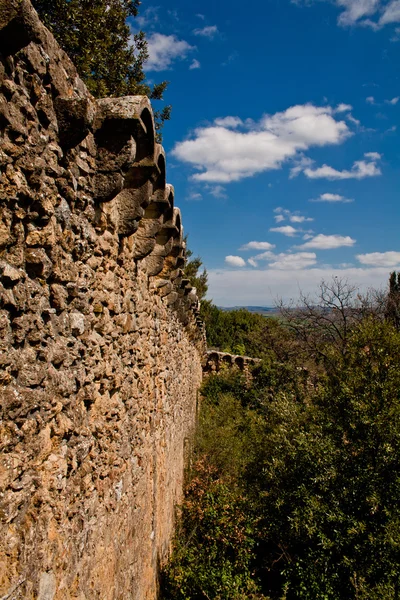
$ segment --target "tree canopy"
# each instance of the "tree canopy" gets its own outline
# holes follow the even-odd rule
[[[147,95],[150,99],[161,100],[168,83],[165,81],[151,86],[147,84],[143,65],[148,57],[148,50],[146,37],[143,31],[132,34],[127,19],[137,16],[140,0],[33,0],[33,4],[42,20],[52,33],[74,63],[80,75],[85,82],[90,92],[96,97],[135,95]],[[155,113],[157,127],[159,130],[164,121],[170,118],[170,107],[166,106],[162,110]]]
[[[391,312],[385,314],[379,302],[373,311],[348,282],[322,282],[319,307],[309,301],[287,319],[265,319],[266,326],[252,329],[250,315],[224,313],[209,305],[208,325],[218,341],[243,339],[249,348],[258,349],[263,361],[255,367],[250,378],[236,370],[226,368],[204,379],[195,453],[189,466],[188,480],[171,561],[164,570],[163,598],[170,600],[398,600],[400,593],[399,565],[400,561],[400,332]],[[389,297],[399,292],[400,281],[397,274],[391,274]],[[225,339],[224,314],[230,315],[233,327]],[[306,356],[310,366],[303,367]]]

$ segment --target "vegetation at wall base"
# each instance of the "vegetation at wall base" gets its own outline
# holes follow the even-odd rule
[[[400,593],[400,333],[386,302],[374,313],[363,304],[360,318],[352,319],[346,334],[345,351],[341,344],[324,344],[325,361],[316,354],[305,370],[295,358],[307,355],[307,348],[288,325],[276,320],[274,327],[282,333],[281,345],[264,352],[262,363],[254,369],[251,382],[238,371],[226,369],[205,378],[196,444],[171,561],[163,573],[163,598],[189,600],[240,600],[246,598],[279,600],[399,600]],[[279,336],[274,332],[276,346]]]

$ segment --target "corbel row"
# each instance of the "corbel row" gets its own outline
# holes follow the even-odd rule
[[[174,206],[174,188],[166,182],[166,159],[163,147],[155,142],[155,130],[152,109],[148,98],[141,96],[99,99],[94,131],[97,148],[97,171],[94,181],[94,195],[99,207],[98,225],[115,230],[121,238],[134,234],[132,250],[134,258],[139,261],[151,278],[151,286],[164,300],[166,304],[182,312],[182,319],[186,311],[195,311],[198,326],[202,329],[202,322],[198,316],[199,304],[195,290],[184,276],[184,268],[186,260],[186,251],[180,210]]]

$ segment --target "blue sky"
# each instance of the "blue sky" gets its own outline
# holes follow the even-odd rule
[[[385,286],[390,270],[400,269],[399,212],[400,155],[398,121],[400,106],[400,0],[303,0],[193,1],[173,0],[158,2],[144,1],[134,27],[141,26],[148,35],[150,55],[146,70],[149,81],[171,81],[165,97],[173,107],[172,119],[164,128],[168,181],[173,184],[191,249],[201,256],[209,274],[209,296],[219,305],[272,305],[275,298],[296,298],[300,290],[311,294],[322,280],[337,274],[364,288]]]

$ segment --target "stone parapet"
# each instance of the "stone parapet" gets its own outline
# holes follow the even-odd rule
[[[206,360],[203,368],[204,374],[216,373],[225,368],[234,367],[244,372],[249,370],[252,366],[261,363],[261,359],[254,358],[240,355],[236,355],[211,349],[206,352]]]
[[[166,559],[173,530],[175,506],[181,499],[185,447],[194,427],[197,397],[206,345],[196,292],[184,277],[185,249],[180,211],[174,206],[174,188],[166,183],[166,159],[162,147],[155,142],[153,111],[146,97],[108,98],[96,101],[87,90],[72,63],[40,21],[28,0],[0,0],[0,499],[0,598],[146,600],[156,596],[158,566]]]

